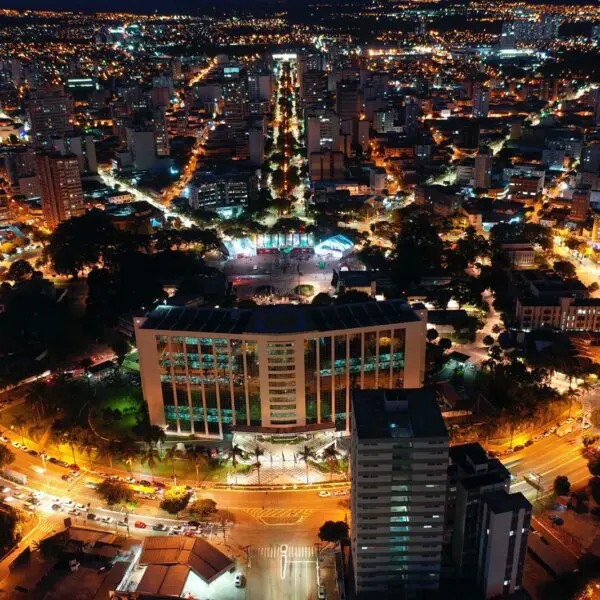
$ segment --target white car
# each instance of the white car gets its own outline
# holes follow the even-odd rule
[[[332,494],[328,491],[320,491],[319,493],[318,491],[318,496],[321,497],[330,497],[331,495]]]
[[[236,588],[241,588],[243,583],[243,578],[242,574],[238,573],[235,577],[234,584]]]
[[[320,585],[318,588],[318,599],[321,600],[325,600],[326,598],[326,593],[325,589],[323,585]]]
[[[112,517],[106,516],[102,518],[101,521],[106,524],[111,524],[115,521],[114,520]]]

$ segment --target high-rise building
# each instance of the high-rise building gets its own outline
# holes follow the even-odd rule
[[[406,135],[410,136],[414,136],[418,133],[419,119],[419,111],[420,109],[418,99],[414,97],[407,96],[405,100],[405,123],[404,121]]]
[[[127,143],[135,168],[141,170],[149,170],[155,168],[157,160],[155,142],[154,131],[145,127],[126,127]]]
[[[253,127],[248,132],[248,137],[249,159],[252,164],[256,166],[259,166],[263,164],[265,159],[265,137],[261,128]]]
[[[248,94],[250,102],[270,101],[272,94],[272,77],[270,72],[266,71],[261,71],[248,74]]]
[[[34,144],[39,147],[49,146],[51,136],[58,136],[69,135],[73,133],[73,102],[71,97],[65,93],[63,86],[44,86],[33,92],[29,105],[29,117],[31,124],[31,133]]]
[[[358,81],[342,81],[337,84],[336,93],[336,110],[341,120],[349,120],[358,119],[362,108],[362,95]]]
[[[498,491],[485,495],[480,515],[482,536],[479,543],[477,583],[486,599],[513,594],[521,589],[527,549],[527,543],[531,520],[532,506],[522,493],[509,494],[505,491]]]
[[[480,82],[476,82],[473,86],[473,118],[487,118],[489,111],[489,90]]]
[[[300,88],[300,96],[304,106],[325,106],[327,95],[327,77],[324,71],[310,70],[303,73],[302,82]]]
[[[505,22],[502,26],[502,30],[500,40],[500,49],[505,50],[514,50],[516,46],[516,37],[514,27],[512,22]]]
[[[591,194],[589,189],[576,189],[573,191],[570,215],[570,219],[577,222],[582,222],[586,221],[590,214],[590,200]]]
[[[481,530],[480,513],[485,494],[498,491],[510,491],[510,474],[498,459],[489,459],[481,445],[476,442],[450,447],[450,462],[448,482],[448,493],[446,519],[446,530],[450,537],[450,550],[458,578],[476,580]]]
[[[584,172],[598,175],[600,172],[600,143],[597,142],[586,145],[582,150],[581,169]]]
[[[326,149],[335,150],[339,149],[340,121],[338,115],[332,111],[316,111],[311,113],[307,116],[305,129],[306,135],[306,141],[307,155]]]
[[[344,152],[325,150],[321,152],[314,152],[309,155],[309,174],[312,181],[333,180],[341,180],[344,176]]]
[[[352,479],[351,498],[352,521],[351,540],[353,567],[357,596],[380,593],[388,597],[408,597],[426,592],[434,592],[439,588],[444,530],[449,438],[433,388],[402,390],[354,390],[352,397],[353,402],[351,468]]]
[[[324,307],[305,305],[258,306],[248,309],[184,308],[160,306],[146,317],[135,320],[143,392],[152,424],[166,426],[171,433],[222,438],[236,431],[257,427],[264,431],[316,429],[350,432],[350,394],[353,389],[418,388],[423,382],[425,353],[426,311],[418,313],[401,300]]]
[[[75,154],[78,159],[81,174],[86,173],[96,174],[98,169],[94,138],[90,135],[72,135],[74,136],[55,137],[50,140],[52,151],[56,152],[62,155]]]
[[[600,86],[599,88],[597,88],[595,93],[594,116],[594,125],[596,126],[600,126]]]
[[[227,125],[233,128],[234,130],[243,128],[246,119],[248,115],[247,106],[247,93],[244,79],[238,78],[225,80],[222,86],[223,102],[223,116]]]
[[[155,150],[158,157],[166,157],[170,156],[170,147],[168,129],[168,122],[165,109],[155,109],[152,114],[152,120]]]
[[[493,156],[491,149],[486,147],[487,148],[481,148],[478,154],[475,158],[474,173],[474,181],[473,185],[474,189],[489,189],[491,182],[491,172]]]
[[[55,228],[59,223],[72,217],[79,216],[84,212],[83,194],[78,157],[72,154],[64,155],[56,153],[43,152],[36,155],[36,170],[41,192],[42,209],[46,225],[50,228]]]

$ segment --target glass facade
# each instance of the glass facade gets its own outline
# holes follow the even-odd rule
[[[340,431],[349,431],[351,388],[373,389],[403,387],[406,333],[404,328],[387,326],[371,331],[351,330],[315,336],[293,335],[291,339],[277,338],[262,339],[229,336],[204,337],[202,333],[187,337],[154,334],[157,354],[165,422],[169,430],[179,433],[222,438],[238,428],[250,426],[281,427],[328,424]]]

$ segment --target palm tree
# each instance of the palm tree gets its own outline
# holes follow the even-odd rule
[[[146,463],[151,470],[152,480],[154,480],[154,470],[156,466],[160,461],[160,455],[158,451],[155,447],[151,445],[142,452],[139,458],[142,464]]]
[[[264,451],[258,444],[253,448],[252,453],[255,459],[255,464],[257,471],[258,481],[258,485],[262,484],[261,483],[260,478],[260,472],[262,465],[259,458],[264,455]]]
[[[39,443],[39,442],[47,428],[46,425],[40,422],[37,422],[29,427],[28,432],[29,437],[33,440]]]
[[[237,446],[238,445],[233,445],[228,454],[232,462],[232,468],[235,474],[235,482],[237,486],[237,468],[238,462],[237,458],[242,457],[244,453],[241,447]]]
[[[305,462],[306,470],[307,484],[309,484],[309,461],[317,458],[315,451],[311,448],[309,446],[305,445],[300,452],[297,453],[297,458],[300,460]]]
[[[87,455],[90,466],[90,469],[93,469],[93,464],[92,457],[95,451],[97,451],[97,445],[94,436],[89,432],[84,432],[81,436],[77,445],[79,452]]]
[[[335,446],[335,444],[333,444],[324,449],[324,450],[321,454],[321,459],[327,462],[329,468],[330,474],[330,483],[333,478],[333,472],[335,468],[338,464],[338,460],[341,455]]]
[[[123,463],[127,465],[132,474],[132,466],[134,462],[141,458],[140,453],[137,447],[131,446],[119,450],[119,455]]]
[[[100,460],[103,459],[107,459],[111,470],[113,467],[113,457],[118,451],[118,443],[112,440],[100,440],[97,447],[96,459]]]
[[[191,458],[194,464],[196,472],[197,485],[198,483],[198,486],[200,482],[199,477],[199,471],[201,466],[208,467],[208,460],[206,456],[200,452],[195,450],[191,453]]]
[[[21,436],[21,440],[23,445],[25,445],[24,433],[25,427],[28,422],[26,418],[23,414],[17,414],[12,421],[11,428],[17,431]]]
[[[31,407],[37,421],[40,421],[45,409],[44,401],[48,392],[48,384],[42,381],[36,381],[29,388],[26,395],[26,401]]]
[[[180,452],[176,448],[176,446],[171,446],[173,447],[168,448],[164,454],[163,459],[167,461],[170,461],[172,465],[172,469],[174,484],[177,485],[177,479],[175,467],[175,460],[181,456]]]

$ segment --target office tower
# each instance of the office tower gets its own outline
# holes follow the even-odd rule
[[[476,150],[479,148],[480,134],[480,129],[479,124],[475,121],[471,121],[465,123],[459,131],[457,137],[457,145],[467,150]]]
[[[336,113],[332,111],[317,111],[309,113],[306,119],[306,128],[305,126],[307,155],[326,149],[337,150],[339,146],[340,126],[340,120]]]
[[[243,128],[245,120],[248,116],[247,109],[247,96],[245,80],[241,79],[231,79],[225,81],[222,86],[223,102],[223,116],[227,125],[235,129],[239,129]]]
[[[485,496],[480,517],[482,531],[479,547],[477,583],[486,599],[495,598],[512,594],[521,589],[524,567],[527,551],[527,543],[531,520],[532,506],[522,493],[509,494],[505,491],[496,491]]]
[[[407,96],[405,100],[405,133],[409,136],[414,136],[418,133],[419,119],[419,108],[420,110],[418,99],[414,97]]]
[[[594,125],[600,127],[600,87],[596,89],[595,93],[594,116]]]
[[[171,62],[170,69],[171,67],[171,74],[172,80],[178,81],[182,79],[182,61],[178,58],[174,58]]]
[[[302,52],[297,55],[297,78],[299,87],[302,88],[304,75],[307,71],[324,71],[326,67],[326,63],[324,55],[316,52]]]
[[[324,151],[311,153],[309,157],[309,173],[312,181],[331,180],[340,180],[344,178],[344,152],[325,150]]]
[[[491,149],[486,147],[487,148],[481,148],[478,154],[475,158],[474,175],[474,181],[473,185],[474,189],[489,189],[491,182],[491,172],[493,156]]]
[[[342,81],[337,84],[336,93],[336,110],[341,120],[349,120],[358,119],[362,108],[362,97],[358,81]]]
[[[126,133],[128,150],[130,151],[132,160],[136,169],[143,170],[148,170],[153,169],[156,165],[157,159],[155,146],[154,131],[144,127],[126,127]]]
[[[323,307],[306,305],[283,305],[259,306],[246,309],[190,309],[160,306],[146,317],[134,320],[139,354],[143,394],[148,407],[151,422],[175,432],[222,438],[238,425],[263,427],[263,431],[298,430],[320,428],[350,432],[350,391],[358,387],[362,389],[420,387],[424,378],[426,311],[417,312],[400,300]]]
[[[480,82],[476,82],[473,86],[473,118],[487,118],[489,110],[489,90]]]
[[[270,72],[266,71],[261,71],[257,72],[251,73],[248,76],[248,94],[250,102],[270,101],[272,94],[272,77]]]
[[[80,173],[97,173],[98,169],[94,138],[90,135],[75,135],[73,136],[55,137],[50,139],[51,150],[62,155],[74,154],[77,158],[79,163]]]
[[[110,103],[110,115],[112,122],[112,129],[113,133],[122,143],[126,141],[126,129],[130,113],[127,103],[123,101],[114,101]]]
[[[450,537],[450,550],[458,578],[476,580],[479,552],[479,544],[482,533],[480,514],[485,495],[497,491],[510,491],[510,474],[498,459],[489,459],[481,445],[477,443],[470,443],[451,447],[449,452],[450,462],[448,473],[448,492],[446,518],[446,529]]]
[[[310,70],[303,73],[302,82],[300,86],[300,96],[304,106],[325,106],[327,95],[327,79],[326,74],[322,71]]]
[[[352,521],[351,542],[356,591],[358,595],[382,593],[387,597],[404,597],[425,592],[435,592],[439,586],[444,529],[449,438],[433,388],[397,390],[354,390],[352,397],[353,402],[351,468],[352,477],[351,498]]]
[[[586,221],[590,214],[590,198],[591,194],[589,189],[576,189],[573,191],[570,215],[570,219],[577,222],[582,222]]]
[[[168,129],[168,123],[166,113],[164,109],[155,109],[152,114],[152,122],[155,148],[157,156],[162,157],[170,156],[170,147]]]
[[[154,109],[167,109],[170,103],[169,88],[165,87],[153,87],[151,91],[151,104]]]
[[[510,140],[517,140],[521,138],[522,134],[522,121],[519,117],[511,121],[510,126]]]
[[[265,137],[262,129],[254,127],[248,131],[249,160],[254,166],[259,166],[263,164],[265,159]]]
[[[44,86],[33,92],[29,104],[29,117],[31,125],[31,134],[34,144],[38,147],[48,146],[50,137],[68,135],[73,132],[73,102],[71,97],[65,94],[63,86]]]
[[[53,229],[61,222],[72,217],[83,215],[84,210],[83,195],[78,158],[74,155],[63,155],[47,152],[36,155],[36,171],[40,186],[43,213],[46,226]]]

